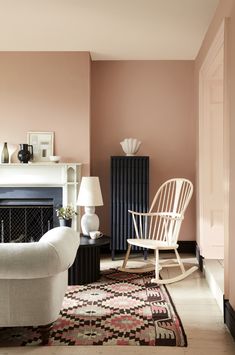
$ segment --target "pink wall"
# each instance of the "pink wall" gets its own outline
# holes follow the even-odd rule
[[[170,177],[187,177],[194,183],[195,179],[195,127],[193,115],[193,85],[194,61],[101,61],[92,63],[92,72],[91,141],[91,173],[100,177],[102,190],[104,197],[104,207],[99,207],[97,210],[101,220],[101,228],[105,233],[109,233],[110,187],[110,155],[124,155],[119,142],[125,138],[132,137],[139,138],[142,142],[138,155],[150,155],[150,202],[160,184]],[[181,235],[181,240],[195,240],[195,199],[193,199],[187,212]]]
[[[90,55],[85,52],[0,52],[0,113],[1,121],[0,142],[21,143],[26,142],[26,131],[55,131],[55,154],[62,156],[62,161],[78,161],[84,164],[83,175],[89,175],[90,153],[90,146],[92,150],[92,174],[100,176],[106,206],[99,208],[102,230],[109,234],[109,160],[111,155],[123,155],[119,141],[130,136],[139,138],[142,142],[139,154],[150,156],[150,200],[156,189],[165,179],[175,176],[185,176],[194,181],[194,172],[195,149],[194,143],[195,131],[192,113],[193,91],[193,61],[142,61],[92,62],[92,121],[91,134],[92,144],[90,144]],[[195,213],[193,201],[188,211],[182,232],[182,239],[189,240],[194,239]]]
[[[234,99],[235,95],[235,4],[234,0],[220,0],[219,4],[213,19],[207,32],[205,38],[195,62],[195,117],[198,121],[198,79],[200,67],[215,36],[224,18],[229,18],[228,36],[226,42],[226,54],[228,60],[225,64],[225,69],[228,73],[229,82],[228,84],[230,93],[229,96],[224,98],[230,102],[230,113],[230,185],[229,183],[230,203],[229,238],[228,245],[229,253],[228,257],[225,261],[225,298],[229,299],[229,302],[235,311],[235,281],[234,277],[235,263],[234,252],[235,254],[235,221],[234,216],[235,194],[235,158],[233,153],[235,150],[235,126],[234,122],[235,112],[235,103]]]
[[[0,52],[0,118],[1,122],[0,137],[0,142],[5,141],[13,143],[22,143],[26,142],[26,135],[27,131],[55,131],[55,155],[62,155],[62,161],[67,162],[80,162],[84,163],[84,171],[89,174],[90,154],[90,56],[88,52]]]

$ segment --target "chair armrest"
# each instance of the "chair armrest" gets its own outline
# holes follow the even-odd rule
[[[160,216],[160,218],[161,218],[173,220],[183,220],[184,218],[185,217],[181,214],[172,212],[159,212],[156,214]]]
[[[181,220],[185,217],[181,214],[172,212],[145,212],[147,213],[142,212],[138,212],[130,210],[127,211],[133,215],[147,217],[155,217],[159,216],[161,218],[168,219]]]

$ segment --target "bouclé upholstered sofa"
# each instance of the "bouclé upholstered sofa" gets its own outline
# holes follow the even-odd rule
[[[68,268],[73,264],[79,244],[79,234],[69,227],[57,227],[45,233],[39,241],[34,243],[0,243],[0,327],[27,326],[41,326],[43,344],[47,341],[49,329],[49,324],[53,323],[58,317],[67,287],[68,281]]]

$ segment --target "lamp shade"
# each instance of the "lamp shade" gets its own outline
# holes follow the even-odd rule
[[[98,177],[82,177],[82,179],[80,187],[77,201],[77,205],[82,206],[101,206],[103,205],[103,201],[101,191],[100,185]]]

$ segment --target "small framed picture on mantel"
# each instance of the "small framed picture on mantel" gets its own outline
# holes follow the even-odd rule
[[[30,131],[32,132],[27,132],[27,143],[33,146],[33,162],[49,162],[50,160],[50,155],[51,157],[54,153],[54,132],[36,132]]]

